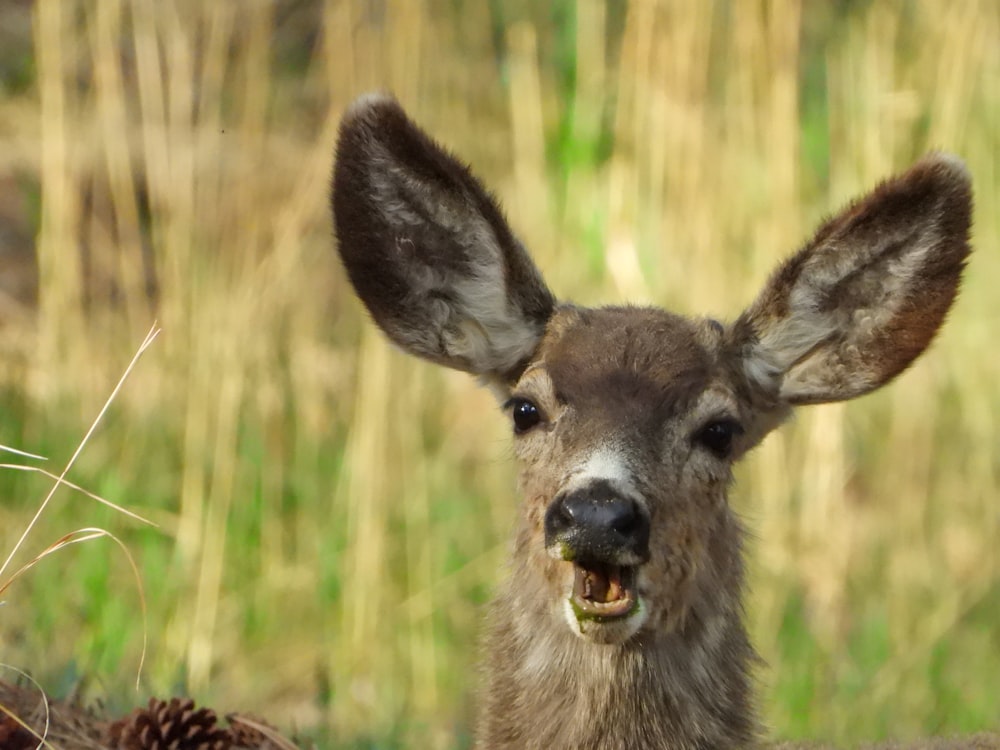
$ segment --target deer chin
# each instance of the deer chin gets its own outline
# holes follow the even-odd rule
[[[617,644],[625,642],[637,632],[645,621],[647,614],[637,587],[637,566],[620,565],[598,562],[576,561],[567,564],[572,565],[573,579],[571,591],[565,601],[565,614],[571,629],[578,635],[586,640],[602,644]]]

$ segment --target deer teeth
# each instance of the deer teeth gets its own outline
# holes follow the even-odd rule
[[[632,586],[635,571],[631,567],[600,563],[575,563],[574,568],[574,584],[571,599],[574,606],[580,616],[601,619],[627,616],[634,611],[636,604],[636,596]]]

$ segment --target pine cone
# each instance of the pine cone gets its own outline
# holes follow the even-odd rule
[[[134,710],[128,717],[110,724],[109,731],[112,746],[118,750],[230,750],[231,744],[228,731],[216,725],[216,713],[209,709],[194,710],[194,700],[174,698],[168,702],[151,698],[147,708]]]

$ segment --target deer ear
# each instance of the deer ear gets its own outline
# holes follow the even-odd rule
[[[754,304],[739,319],[733,328],[747,380],[784,402],[791,405],[848,399],[880,387],[906,368],[932,341],[955,297],[967,257],[972,198],[970,177],[961,161],[950,155],[932,153],[903,174],[889,180],[824,224],[807,246],[777,269]]]
[[[555,302],[534,264],[505,221],[500,208],[470,171],[416,126],[393,98],[372,94],[357,101],[345,115],[340,130],[333,180],[332,208],[340,255],[354,288],[376,322],[393,341],[408,352],[451,367],[503,381],[512,380],[536,348]]]

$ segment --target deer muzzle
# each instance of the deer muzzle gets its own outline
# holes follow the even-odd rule
[[[577,617],[600,621],[630,616],[638,607],[638,596],[635,586],[635,568],[649,559],[649,519],[636,501],[621,494],[607,481],[599,480],[559,495],[550,505],[544,518],[546,548],[550,556],[573,563],[574,576],[570,602]]]

